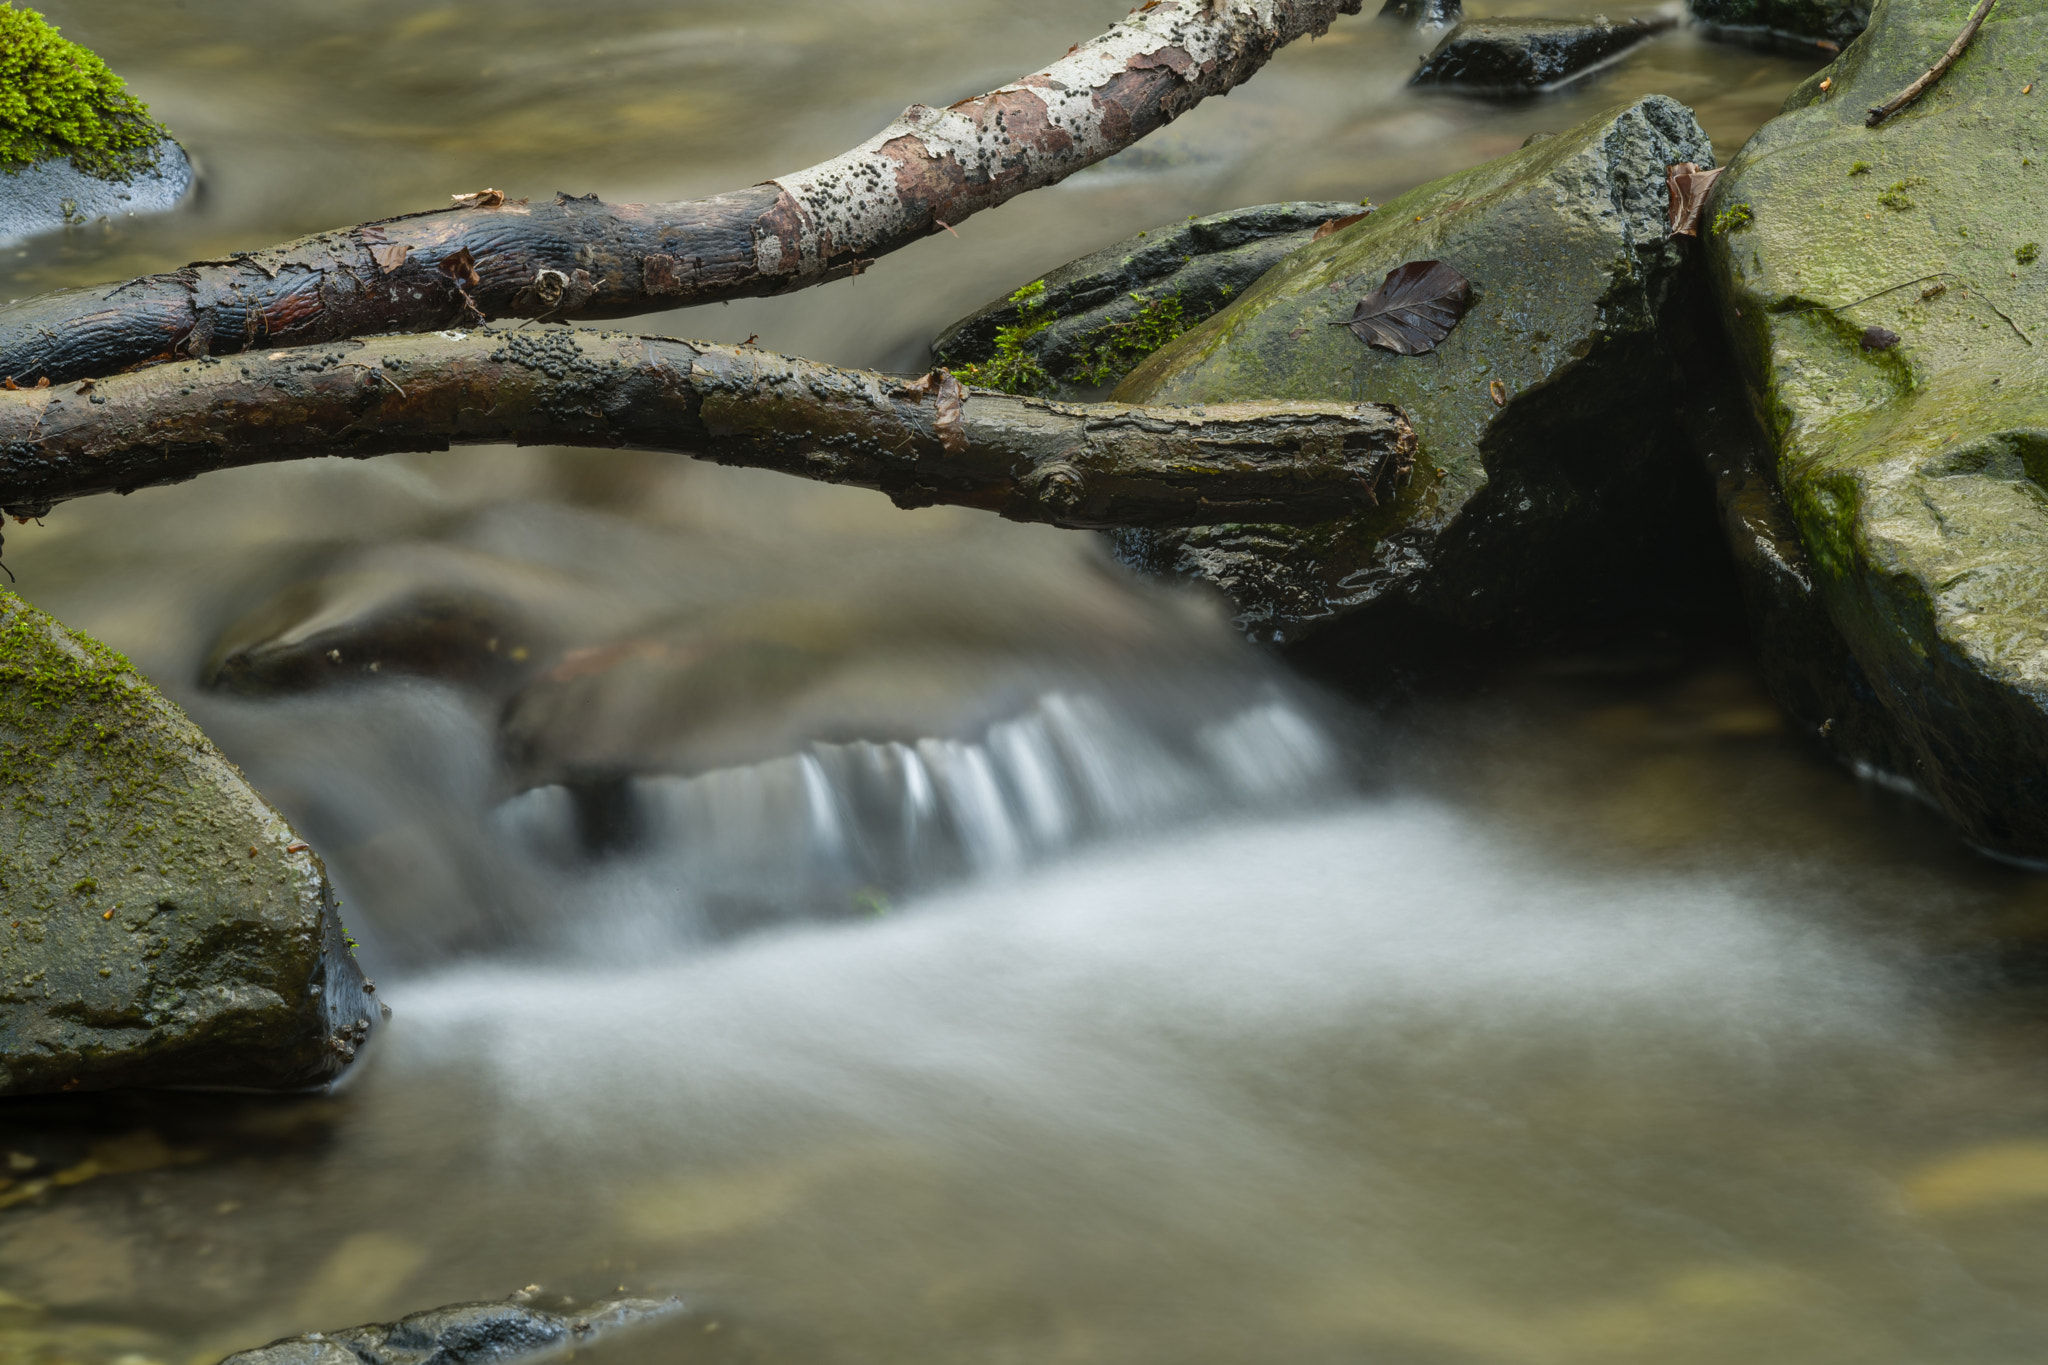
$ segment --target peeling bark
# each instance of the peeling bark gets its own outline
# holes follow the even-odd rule
[[[1373,403],[1253,403],[1180,408],[1063,404],[948,386],[949,379],[907,387],[900,378],[708,343],[549,327],[377,338],[261,355],[182,361],[97,381],[0,392],[0,508],[24,517],[74,496],[182,481],[216,468],[330,455],[361,457],[477,443],[555,444],[660,450],[884,491],[905,508],[948,502],[1070,528],[1322,521],[1367,509],[1408,475],[1416,446],[1412,428],[1396,409]]]
[[[780,293],[859,273],[879,256],[1113,155],[1213,94],[1225,93],[1255,73],[1278,47],[1359,9],[1361,0],[1149,0],[1122,22],[1034,75],[942,110],[915,104],[866,143],[817,166],[711,199],[660,205],[607,205],[593,195],[533,204],[472,195],[450,208],[370,223],[114,286],[54,293],[0,308],[0,375],[21,384],[111,375],[151,363],[398,331],[432,331],[499,318],[607,319],[715,300]]]

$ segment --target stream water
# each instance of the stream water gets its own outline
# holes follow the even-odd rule
[[[518,1290],[677,1292],[689,1316],[591,1353],[608,1362],[1384,1362],[1388,1365],[2032,1362],[2048,1349],[2048,882],[1973,857],[1920,807],[1826,765],[1769,705],[1735,632],[1501,665],[1487,680],[1379,715],[1313,688],[1237,642],[1212,603],[1122,578],[1091,538],[676,460],[591,452],[491,449],[238,471],[177,488],[71,504],[6,536],[23,595],[118,646],[180,701],[324,853],[394,1020],[351,1089],[323,1098],[116,1096],[0,1107],[0,1360],[199,1365],[267,1339]],[[483,188],[654,200],[740,186],[848,147],[913,99],[942,104],[1030,69],[1121,14],[1115,1],[715,0],[45,0],[47,15],[120,69],[192,147],[205,189],[184,213],[30,244],[7,263],[10,295],[170,266]],[[907,371],[947,321],[1064,261],[1154,223],[1271,199],[1381,198],[1653,90],[1691,103],[1727,156],[1811,65],[1667,34],[1569,93],[1509,106],[1402,88],[1424,41],[1361,15],[1114,161],[887,259],[853,283],[646,320],[645,328]],[[457,676],[406,651],[407,607],[430,597],[498,630],[531,666]],[[288,663],[343,639],[394,666],[295,691]],[[280,638],[286,663],[219,686],[224,658]],[[1474,12],[1592,13],[1519,1]]]

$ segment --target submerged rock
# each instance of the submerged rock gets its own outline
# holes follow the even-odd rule
[[[1387,0],[1378,13],[1381,18],[1398,19],[1419,27],[1442,27],[1457,23],[1462,17],[1462,0]]]
[[[1237,602],[1243,626],[1262,638],[1293,640],[1337,617],[1405,604],[1463,628],[1535,628],[1594,619],[1655,590],[1653,566],[1668,558],[1691,479],[1669,403],[1677,378],[1659,337],[1660,315],[1680,276],[1681,245],[1667,237],[1665,167],[1678,160],[1713,165],[1711,143],[1683,105],[1654,95],[1503,158],[1415,189],[1360,223],[1293,253],[1237,304],[1140,366],[1117,392],[1119,401],[1192,404],[1245,398],[1370,399],[1398,404],[1409,416],[1421,441],[1415,476],[1402,494],[1370,514],[1313,528],[1237,525],[1121,535],[1119,552],[1138,566],[1216,583]],[[1400,264],[1444,260],[1472,282],[1471,308],[1432,353],[1410,356],[1368,347],[1338,324]]]
[[[381,1014],[348,949],[321,861],[190,721],[116,654],[7,593],[0,593],[0,1095],[121,1086],[225,1086],[292,1090],[331,1082],[351,1061]]]
[[[1436,46],[1409,82],[1417,86],[1449,85],[1473,94],[1518,95],[1549,91],[1580,77],[1646,39],[1675,26],[1674,18],[1636,19],[1614,22],[1600,20],[1504,19],[1462,22]]]
[[[1370,211],[1356,202],[1294,202],[1238,209],[1149,230],[1068,264],[951,326],[932,345],[935,361],[960,371],[965,381],[1017,392],[1068,393],[1113,385],[1153,351],[1226,305],[1328,222]]]
[[[413,1314],[390,1324],[373,1324],[339,1331],[306,1333],[227,1357],[220,1365],[505,1365],[582,1348],[619,1329],[658,1321],[684,1311],[679,1299],[612,1298],[577,1308],[563,1307],[550,1311],[515,1298],[509,1301],[460,1304]]]
[[[1689,9],[1707,37],[1761,47],[1810,53],[1816,50],[1840,50],[1863,31],[1869,20],[1872,0],[1689,0]],[[1930,64],[1939,49],[1927,57]]]
[[[175,206],[190,189],[194,173],[184,150],[92,52],[67,41],[35,12],[0,7],[0,245],[40,233],[136,213],[159,212]]]
[[[1996,7],[1965,56],[1922,98],[1873,132],[1863,115],[1915,80],[1955,37],[1956,13],[1880,2],[1865,33],[1829,71],[1808,81],[1741,153],[1716,189],[1710,251],[1728,322],[1772,445],[1776,475],[1827,614],[1867,678],[1890,724],[1894,756],[1859,751],[1854,730],[1830,732],[1847,757],[1895,767],[1930,795],[1979,844],[2007,855],[2048,856],[2048,484],[2048,281],[2038,255],[2048,191],[2031,153],[2048,131],[2048,110],[2019,89],[2048,53],[2048,16]],[[1898,334],[1897,345],[1872,349],[1864,340],[1874,326]],[[1804,653],[1811,642],[1780,630],[1779,647]]]

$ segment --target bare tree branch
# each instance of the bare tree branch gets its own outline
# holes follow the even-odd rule
[[[1888,118],[1916,100],[1957,61],[1973,39],[1996,0],[1981,0],[1957,37],[1937,63],[1886,104],[1869,109],[1866,119],[1866,127],[1876,128]]]
[[[905,507],[950,502],[1065,527],[1170,526],[1236,521],[1316,522],[1367,509],[1407,477],[1416,442],[1400,412],[1380,404],[1266,403],[1177,408],[1058,404],[934,382],[920,383],[710,343],[544,327],[369,339],[258,355],[178,362],[97,381],[0,392],[0,506],[15,515],[38,515],[65,498],[173,482],[225,467],[328,455],[367,456],[469,443],[520,442],[662,450],[881,490]]]
[[[619,317],[707,301],[780,293],[861,272],[873,259],[1110,156],[1212,95],[1226,92],[1255,73],[1279,47],[1360,8],[1360,0],[1150,0],[1120,23],[1036,74],[942,110],[916,105],[859,147],[815,167],[710,199],[662,205],[616,205],[562,196],[549,203],[506,202],[492,191],[465,205],[323,233],[286,245],[105,287],[57,292],[0,309],[0,374],[23,384],[110,375],[156,361],[325,342],[381,332],[442,330],[498,317],[589,319]]]

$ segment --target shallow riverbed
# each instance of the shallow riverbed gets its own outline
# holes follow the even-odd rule
[[[1972,856],[1911,800],[1854,782],[1786,729],[1731,634],[1534,662],[1383,715],[1318,691],[1235,642],[1212,603],[1123,580],[1089,538],[664,458],[499,449],[253,470],[70,507],[6,535],[23,594],[127,652],[191,712],[325,854],[394,1021],[350,1090],[318,1099],[124,1095],[0,1107],[0,1359],[198,1365],[267,1339],[518,1290],[677,1292],[691,1315],[598,1359],[814,1362],[1389,1361],[1389,1365],[2021,1362],[2048,1351],[2048,883]],[[179,216],[35,244],[11,258],[9,295],[176,265],[482,188],[654,200],[734,187],[844,149],[914,100],[941,104],[1023,72],[1120,15],[1118,3],[660,3],[50,0],[44,12],[103,53],[187,140],[206,175],[203,198]],[[1120,158],[817,291],[653,318],[635,326],[907,371],[946,322],[1054,265],[1149,225],[1267,199],[1381,198],[1652,90],[1692,103],[1726,156],[1811,65],[1666,35],[1568,94],[1507,106],[1403,89],[1423,41],[1358,16]],[[532,686],[387,674],[308,692],[239,695],[208,686],[224,650],[318,604],[344,618],[423,585],[459,588],[561,648],[798,650],[810,673],[673,710],[544,706]],[[593,795],[537,771],[539,753],[717,754],[689,771],[651,757]]]

